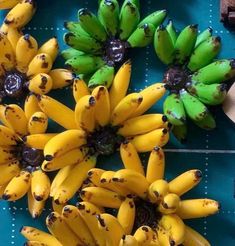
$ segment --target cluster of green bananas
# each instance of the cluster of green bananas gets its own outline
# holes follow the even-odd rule
[[[185,27],[178,35],[170,19],[166,27],[162,25],[157,28],[154,39],[154,45],[156,53],[159,58],[168,68],[164,75],[165,88],[171,93],[166,97],[164,104],[164,112],[170,122],[175,126],[173,130],[176,136],[182,139],[186,137],[186,118],[187,116],[198,126],[204,129],[213,129],[216,125],[214,118],[205,105],[217,105],[222,103],[226,95],[226,86],[225,82],[235,76],[235,60],[223,59],[214,61],[221,48],[221,39],[217,36],[212,36],[212,29],[208,28],[199,35],[198,34],[197,25],[190,25]]]
[[[114,76],[116,66],[124,61],[127,57],[127,53],[130,48],[145,47],[151,43],[156,29],[166,17],[166,11],[164,10],[156,11],[140,21],[139,4],[139,0],[125,0],[121,8],[119,6],[118,0],[103,0],[99,2],[98,16],[96,16],[86,8],[80,9],[78,12],[78,16],[79,22],[65,22],[65,27],[70,32],[65,34],[64,39],[65,43],[72,48],[63,51],[62,54],[66,61],[66,65],[72,68],[73,71],[80,75],[84,75],[89,77],[89,87],[93,87],[103,85],[110,87]]]

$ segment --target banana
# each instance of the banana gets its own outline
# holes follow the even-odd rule
[[[144,24],[151,24],[155,26],[156,29],[165,19],[167,14],[167,11],[165,10],[158,10],[160,11],[156,11],[147,16],[140,22],[138,26],[140,26]]]
[[[180,199],[179,196],[173,193],[168,193],[167,195],[163,197],[163,199],[160,204],[158,208],[159,211],[163,214],[170,214],[175,213],[178,208],[180,203]]]
[[[186,141],[187,131],[187,126],[188,125],[184,124],[179,126],[174,126],[172,131],[175,137],[182,143],[184,143]],[[208,114],[203,120],[207,118],[209,114],[208,112]]]
[[[1,0],[0,3],[0,9],[10,9],[14,7],[20,0]]]
[[[170,36],[172,40],[173,45],[175,45],[175,43],[177,39],[178,35],[175,28],[173,24],[173,21],[170,19],[167,24],[166,29]]]
[[[49,245],[36,241],[28,241],[23,245],[26,246],[47,246]]]
[[[42,111],[50,118],[62,126],[66,129],[76,129],[75,116],[74,112],[69,108],[64,105],[58,101],[48,96],[42,95],[38,98],[39,102],[39,105]],[[63,117],[60,116],[63,115]]]
[[[29,172],[25,171],[21,171],[18,175],[11,179],[6,188],[2,197],[4,200],[11,201],[15,201],[23,197],[28,191],[30,187],[31,181],[31,175]]]
[[[122,161],[126,169],[130,169],[135,171],[143,175],[144,175],[144,170],[141,161],[137,152],[134,146],[129,142],[125,142],[121,144],[120,149],[120,153]]]
[[[92,132],[95,128],[95,112],[96,100],[94,96],[87,95],[87,96],[82,97],[76,105],[75,112],[75,121],[77,125],[77,127],[84,130],[85,131]]]
[[[127,196],[125,200],[124,200],[119,208],[118,212],[117,217],[118,220],[125,232],[125,235],[131,234],[131,233],[133,229],[135,218],[136,209],[135,208],[135,204],[133,198],[128,198]]]
[[[66,69],[54,69],[49,72],[49,76],[51,77],[53,82],[52,87],[52,89],[57,89],[65,87],[71,85],[74,81],[75,76],[74,75],[72,72]]]
[[[134,236],[137,241],[139,245],[144,246],[148,246],[152,240],[153,238],[153,234],[154,234],[152,230],[149,226],[142,226],[138,228],[134,234]]]
[[[27,72],[28,66],[31,61],[35,56],[37,54],[38,48],[38,44],[35,38],[28,34],[24,34],[26,35],[21,36],[18,41],[15,50],[16,54],[17,70],[18,70],[23,73]]]
[[[214,118],[212,114],[209,112],[208,114],[203,120],[199,121],[195,121],[194,123],[201,128],[207,130],[211,130],[216,128],[216,123]]]
[[[48,246],[63,246],[55,237],[48,233],[46,233],[35,228],[27,226],[23,226],[20,231],[20,232],[23,236],[29,240],[34,241],[38,241],[47,245]]]
[[[175,245],[175,242],[171,239],[169,234],[168,231],[165,230],[165,229],[158,225],[157,229],[156,230],[157,238],[159,242],[160,246],[166,246]]]
[[[151,152],[150,156],[149,157],[148,163],[147,165],[146,178],[149,183],[153,183],[155,181],[159,179],[163,179],[164,175],[165,167],[165,156],[162,148],[158,147],[155,147]]]
[[[48,119],[44,112],[37,112],[33,114],[29,120],[28,125],[28,130],[30,134],[41,134],[46,132],[48,124]]]
[[[149,183],[143,175],[133,170],[127,169],[122,169],[118,171],[117,171],[113,177],[113,182],[116,182],[121,186],[125,187],[133,193],[144,199],[147,197],[147,193],[149,185]]]
[[[56,213],[62,214],[63,209],[65,205],[68,205],[66,204],[56,204],[54,199],[52,199],[52,207],[53,211],[58,212]]]
[[[5,164],[8,162],[13,160],[14,158],[15,148],[12,146],[0,146],[0,165]]]
[[[77,36],[85,36],[90,37],[90,36],[81,26],[80,22],[68,21],[66,22],[64,22],[64,27],[69,31],[73,33]]]
[[[141,104],[143,100],[143,98],[141,94],[139,93],[131,93],[122,99],[114,109],[111,114],[111,124],[114,126],[118,125],[122,123],[126,120],[132,116],[132,115]]]
[[[209,199],[193,199],[189,200],[182,200],[180,203],[178,208],[176,212],[182,219],[188,219],[197,218],[206,217],[210,215],[214,214],[218,212],[220,208],[220,204],[216,201]]]
[[[90,95],[89,89],[87,85],[84,80],[77,78],[75,78],[73,84],[73,96],[76,102],[76,103],[84,96]]]
[[[183,102],[186,113],[192,120],[196,121],[200,121],[204,119],[207,115],[208,114],[208,110],[204,104],[198,99],[187,92],[186,90],[182,89],[180,92],[180,98],[182,101]]]
[[[169,186],[167,182],[165,180],[161,179],[160,179],[158,180],[157,180],[152,183],[151,184],[148,189],[148,195],[151,201],[155,203],[158,202],[162,201],[163,199],[167,194],[169,190]]]
[[[201,171],[197,169],[193,169],[195,170],[190,170],[183,173],[171,181],[169,183],[169,192],[176,194],[179,196],[183,195],[184,194],[188,191],[192,189],[194,187],[201,181],[202,175]]]
[[[23,35],[22,31],[20,31],[22,30],[18,28],[8,27],[7,34],[7,38],[11,44],[14,51],[16,51],[16,47],[19,40]]]
[[[24,1],[20,1],[15,7],[10,10],[4,20],[4,22],[5,24],[11,26],[9,27],[21,28],[25,26],[32,18],[36,10],[36,5],[34,1],[22,0]]]
[[[20,171],[20,165],[19,161],[15,160],[13,160],[5,164],[1,164],[0,169],[1,167],[0,178],[0,186],[3,186],[11,181],[15,176],[19,175]]]
[[[160,25],[156,31],[155,34],[154,41],[154,45],[155,51],[160,60],[165,64],[168,65],[172,63],[174,59],[174,44],[170,35],[166,29],[163,25]]]
[[[192,81],[197,82],[201,82],[207,84],[220,83],[223,81],[225,81],[231,79],[235,74],[235,61],[232,59],[228,60],[224,59],[225,60],[218,60],[202,68],[193,74],[192,79]]]
[[[168,142],[169,138],[169,131],[165,128],[160,128],[158,129],[157,129],[145,134],[133,137],[130,141],[135,147],[138,153],[139,152],[146,152],[150,151],[156,146],[162,147],[163,146]]]
[[[5,34],[9,33],[8,32],[9,26],[4,23],[0,26],[0,31]]]
[[[173,93],[172,93],[166,97],[163,107],[164,113],[171,124],[178,126],[183,125],[186,121],[186,114],[185,112],[183,103],[181,99],[180,98],[179,94]]]
[[[13,145],[17,145],[20,140],[15,132],[11,129],[9,129],[9,128],[2,125],[0,125],[0,135],[1,143],[5,143],[2,145],[11,145],[9,146]],[[2,122],[2,118],[0,115],[0,119]]]
[[[120,14],[119,32],[120,32],[119,36],[121,40],[126,40],[133,32],[137,26],[139,22],[140,18],[140,15],[139,10],[136,5],[131,2],[132,1],[128,1],[124,3],[121,9]]]
[[[121,240],[119,244],[119,246],[137,246],[139,245],[137,241],[134,236],[130,235],[125,235]]]
[[[115,37],[116,33],[117,34],[119,23],[119,4],[117,0],[105,1],[107,0],[102,0],[99,5],[98,15],[98,19],[105,29],[108,35],[111,36]]]
[[[92,156],[88,156],[81,162],[75,165],[70,172],[70,175],[66,177],[62,183],[58,186],[54,194],[54,199],[57,204],[63,204],[70,200],[73,196],[79,189],[82,185],[83,181],[87,178],[87,173],[90,169],[95,167],[96,162],[96,158]]]
[[[106,86],[108,88],[110,87],[113,81],[114,77],[114,73],[115,71],[113,66],[105,65],[104,65],[94,73],[90,80],[89,79],[88,87],[91,88],[91,89],[101,85]]]
[[[110,117],[110,106],[109,93],[106,87],[102,86],[98,86],[100,87],[96,87],[92,92],[92,95],[95,99],[96,100],[95,111],[95,119],[98,124],[98,125],[103,126],[107,125],[109,123]]]
[[[29,94],[26,99],[24,105],[24,111],[27,119],[29,120],[34,113],[39,112],[41,111],[40,106],[39,108],[37,96],[33,94]]]
[[[192,52],[195,46],[196,41],[197,37],[197,31],[198,25],[189,25],[182,30],[177,39],[175,45],[175,58],[177,62],[177,63],[182,64],[188,59]]]
[[[55,212],[53,212],[49,214],[46,219],[46,224],[48,229],[51,233],[54,236],[60,241],[63,246],[81,246],[83,245],[81,241],[76,235],[70,228],[66,223],[62,216]]]
[[[88,178],[92,183],[93,184],[96,186],[101,187],[101,177],[104,172],[105,174],[105,170],[98,168],[93,168],[89,170],[87,174],[88,176]]]
[[[218,36],[214,37],[211,37],[206,40],[199,45],[195,48],[193,53],[190,58],[189,62],[187,66],[191,71],[196,71],[201,68],[207,65],[212,62],[215,57],[217,56],[221,49],[221,38]]]
[[[34,219],[38,218],[41,214],[45,205],[45,201],[37,201],[32,195],[31,190],[29,190],[27,194],[28,202],[28,209],[33,219]]]
[[[203,31],[200,35],[198,35],[195,46],[196,47],[203,42],[212,36],[213,29],[210,27],[207,28],[207,29]]]
[[[124,0],[122,7],[123,8],[127,2],[131,2],[133,4],[139,9],[140,7],[140,0]],[[98,0],[100,1],[102,0]]]
[[[70,48],[66,49],[62,51],[61,52],[61,56],[66,60],[67,60],[74,57],[84,55],[84,52],[77,50],[73,48]]]
[[[51,58],[53,62],[54,62],[59,52],[59,46],[58,41],[56,37],[54,37],[52,38],[47,41],[39,48],[38,53],[39,54],[44,53],[48,54]]]

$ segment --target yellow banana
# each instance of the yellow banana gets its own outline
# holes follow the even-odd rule
[[[6,187],[8,183],[7,183],[3,185],[0,185],[0,199],[2,199],[2,195],[3,195]]]
[[[220,204],[217,201],[209,199],[192,199],[188,200],[182,200],[180,203],[178,208],[176,212],[182,219],[186,219],[197,218],[206,217],[210,215],[214,214],[218,212],[220,208]]]
[[[164,179],[160,179],[155,181],[149,186],[148,193],[148,195],[151,201],[154,202],[160,202],[166,194],[167,194],[169,190],[169,186],[167,182],[168,181],[162,180]]]
[[[5,18],[4,23],[12,27],[22,28],[23,27],[30,21],[34,14],[36,10],[36,6],[34,1],[22,0],[24,1],[19,2],[15,7],[11,9]]]
[[[118,213],[117,218],[119,222],[123,228],[125,232],[126,235],[131,234],[131,232],[132,232],[135,219],[135,212],[136,214],[135,204],[133,198],[129,198],[127,197],[122,203],[118,211]]]
[[[169,232],[165,230],[160,226],[158,226],[156,230],[157,238],[159,242],[159,245],[162,246],[166,246],[175,245],[175,243],[170,237]]]
[[[131,61],[129,60],[125,63],[124,63],[118,71],[115,77],[111,87],[110,90],[110,106],[112,111],[126,95],[129,86],[131,74]]]
[[[37,112],[33,114],[29,120],[28,125],[28,130],[30,134],[41,134],[46,132],[48,125],[48,119],[44,112]]]
[[[192,170],[190,170],[180,175],[171,181],[169,183],[169,192],[174,193],[180,196],[184,194],[188,191],[192,189],[194,187],[201,181],[202,175],[201,171],[196,169]]]
[[[147,163],[146,179],[151,183],[159,179],[163,179],[165,170],[165,157],[164,152],[161,147],[154,147],[149,157],[148,164]]]
[[[146,198],[149,185],[149,184],[145,177],[139,173],[133,170],[127,169],[122,169],[118,171],[117,171],[113,177],[113,182],[116,182],[121,186],[125,187],[133,193],[144,199]]]
[[[74,112],[72,110],[56,100],[50,97],[43,95],[39,97],[39,105],[42,111],[50,118],[66,129],[76,129],[75,116]],[[63,117],[60,116],[63,115]]]
[[[5,164],[13,160],[14,158],[14,147],[12,146],[0,146],[0,165]]]
[[[53,235],[60,241],[63,246],[81,246],[83,245],[79,238],[76,235],[69,227],[66,223],[62,216],[55,212],[52,212],[46,219],[46,224],[48,229],[51,233]]]
[[[41,46],[38,51],[38,54],[44,53],[48,54],[51,58],[53,62],[54,62],[59,52],[59,46],[57,38],[54,37],[50,39]]]
[[[27,119],[29,120],[34,113],[38,112],[42,111],[41,110],[38,104],[38,100],[36,96],[37,95],[31,94],[29,95],[28,95],[25,101],[24,106],[24,111]]]
[[[17,70],[18,70],[23,73],[27,72],[28,66],[31,61],[37,53],[38,49],[38,44],[35,38],[28,34],[24,34],[26,35],[21,36],[18,41],[16,47],[16,54]]]
[[[101,126],[104,126],[108,124],[110,119],[110,106],[109,93],[106,87],[102,86],[97,86],[92,92],[92,97],[93,95],[96,101],[95,110],[95,119],[97,123]]]
[[[101,185],[101,178],[102,174],[106,171],[105,170],[98,168],[93,168],[89,170],[88,173],[88,177],[91,182],[96,186],[101,187],[102,183]]]
[[[68,205],[66,204],[56,204],[53,198],[52,201],[52,205],[53,211],[58,212],[56,213],[62,214],[62,213],[64,206]]]
[[[67,205],[63,208],[62,215],[65,221],[70,228],[80,239],[83,243],[84,245],[91,246],[95,245],[95,243],[92,235],[83,219],[80,214],[78,208],[74,207],[76,206],[69,205]]]
[[[141,104],[137,109],[137,110],[130,116],[135,117],[139,116],[143,114],[150,108],[159,100],[160,100],[163,95],[165,94],[166,90],[163,83],[156,83],[152,85],[141,91],[140,94],[142,95],[143,99]]]
[[[0,26],[0,32],[4,33],[2,34],[7,34],[8,32],[9,26],[4,23]]]
[[[168,214],[175,213],[179,206],[180,200],[179,196],[173,193],[168,193],[168,194],[164,196],[158,208],[159,211],[163,214]]]
[[[156,230],[158,229],[155,229],[153,234],[153,238],[149,245],[150,246],[161,246],[159,240],[157,236],[157,231]]]
[[[135,239],[136,239],[139,244],[139,245],[144,246],[149,246],[149,245],[153,238],[153,233],[152,229],[148,226],[142,226],[138,228],[134,234]]]
[[[130,169],[135,171],[143,175],[144,175],[144,170],[141,161],[137,152],[135,148],[132,143],[125,141],[127,142],[122,143],[120,147],[120,153],[122,161],[126,169]]]
[[[87,95],[87,96],[82,97],[76,105],[75,112],[75,119],[77,127],[89,132],[91,132],[94,130],[95,126],[95,109],[96,101],[94,97],[92,96]]]
[[[139,246],[138,242],[135,238],[134,236],[130,235],[125,235],[120,241],[119,246]]]
[[[76,102],[76,103],[84,96],[90,95],[89,89],[86,83],[82,80],[78,78],[76,78],[74,79],[73,88],[73,96]]]
[[[0,186],[2,186],[10,181],[16,176],[20,173],[20,165],[19,161],[15,160],[14,160],[10,162],[5,164],[0,165]]]
[[[159,128],[161,129],[157,129],[145,134],[133,137],[130,142],[134,145],[138,152],[147,152],[152,150],[155,146],[159,146],[161,147],[165,145],[169,140],[169,131],[165,128]]]
[[[38,201],[45,201],[49,197],[50,187],[50,180],[46,174],[41,170],[39,170],[41,169],[37,170],[32,173],[31,184],[31,191],[34,198]]]
[[[11,179],[6,188],[2,197],[4,200],[13,201],[17,200],[23,197],[28,191],[30,187],[31,181],[31,175],[29,172],[25,171],[21,171],[20,174]]]
[[[32,195],[32,194],[31,190],[29,190],[27,195],[28,199],[28,208],[31,215],[33,219],[34,219],[38,218],[41,214],[45,205],[45,201],[37,201]]]
[[[59,186],[56,190],[54,195],[54,199],[57,204],[63,204],[70,200],[79,189],[82,185],[83,181],[87,178],[87,173],[90,169],[95,167],[96,163],[96,158],[92,156],[88,156],[81,162],[75,165],[72,169],[70,174]]]
[[[111,114],[111,124],[114,126],[118,125],[122,123],[128,119],[136,110],[140,105],[142,102],[143,98],[141,94],[139,93],[132,93],[123,98],[113,110]]]
[[[52,79],[53,82],[52,89],[57,89],[62,88],[66,86],[68,86],[72,84],[74,80],[74,74],[70,71],[66,69],[54,69],[50,71],[49,75]]]
[[[46,94],[52,89],[53,83],[52,79],[48,74],[44,73],[41,73],[37,74],[29,80],[28,87],[28,89],[32,92],[36,94],[42,95]]]
[[[63,246],[55,237],[50,234],[37,229],[32,227],[27,226],[23,226],[20,231],[23,236],[29,240],[34,241],[38,241],[47,245],[48,246]]]
[[[0,0],[0,9],[10,9],[14,7],[19,1],[20,3],[20,0]]]
[[[48,246],[48,244],[43,243],[36,241],[28,241],[23,245],[26,246]]]
[[[11,27],[9,27],[7,31],[7,37],[12,46],[13,50],[16,51],[16,47],[19,39],[23,36],[23,34],[21,30],[22,29]]]
[[[0,125],[0,133],[1,145],[5,146],[12,145],[17,145],[20,140],[16,134],[15,134],[13,130],[9,129],[9,128],[2,125]],[[2,118],[0,115],[0,119],[2,122]]]
[[[119,129],[118,133],[122,135],[123,136],[133,136],[146,133],[156,129],[165,127],[167,119],[163,114],[145,114],[147,115],[143,115],[133,118],[132,118],[123,123],[122,127]]]

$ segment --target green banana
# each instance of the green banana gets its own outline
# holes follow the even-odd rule
[[[64,22],[64,27],[68,30],[76,35],[81,36],[79,35],[84,36],[90,37],[90,36],[81,26],[79,22],[76,22],[71,21],[67,22]]]
[[[186,116],[183,103],[181,100],[179,95],[174,93],[168,95],[165,100],[163,106],[164,113],[167,117],[169,122],[173,124],[174,125],[183,125],[186,121]]]
[[[203,120],[199,121],[194,121],[195,124],[201,128],[207,130],[211,130],[215,128],[216,127],[216,123],[214,118],[210,112],[209,112],[205,118]]]
[[[106,40],[107,36],[106,32],[104,28],[96,16],[86,8],[83,8],[78,11],[78,19],[79,17],[81,27],[89,34],[94,38],[98,40],[103,42]]]
[[[200,121],[204,119],[207,115],[208,114],[208,110],[206,107],[200,100],[193,96],[189,94],[186,90],[182,89],[180,92],[180,97],[184,105],[185,110],[187,115],[194,121]]]
[[[140,4],[139,0],[125,0],[123,3],[121,10],[122,11],[124,6],[125,6],[127,2],[131,2],[133,4],[139,9],[140,8]]]
[[[196,42],[197,36],[197,29],[198,25],[189,25],[182,30],[177,39],[175,45],[175,54],[176,62],[180,64],[182,64],[188,59],[192,52]]]
[[[207,39],[212,36],[213,29],[210,27],[208,27],[208,28],[199,35],[198,35],[195,46],[196,47]]]
[[[62,51],[61,54],[64,59],[67,60],[77,56],[80,56],[84,54],[83,52],[72,48],[68,48],[68,49]]]
[[[169,33],[167,32],[166,28],[162,25],[160,25],[157,29],[155,33],[154,40],[154,45],[156,54],[163,63],[168,65],[172,63],[174,59],[174,46],[171,38]]]
[[[131,47],[144,47],[148,45],[152,42],[155,30],[155,27],[151,24],[143,24],[143,25],[138,27],[131,35],[128,40],[127,40]]]
[[[119,36],[121,40],[125,40],[128,39],[128,38],[136,28],[138,23],[139,23],[140,17],[139,11],[137,7],[131,1],[127,1],[124,5],[123,3],[123,7],[121,10],[120,17],[120,21],[119,30],[120,34]]]
[[[175,28],[171,19],[168,21],[167,27],[166,25],[166,30],[167,30],[172,40],[174,46],[177,39],[177,33]]]
[[[98,18],[101,23],[104,27],[108,35],[113,36],[115,36],[118,30],[119,24],[119,4],[117,0],[112,0],[106,1],[108,0],[102,0],[99,7],[98,14]]]
[[[89,81],[88,85],[90,88],[94,88],[94,87],[102,85],[107,87],[108,88],[110,87],[114,78],[115,68],[111,66],[105,65],[95,72],[95,73],[91,78]]]
[[[175,126],[173,127],[172,132],[177,139],[182,143],[184,143],[186,141],[187,131],[187,125],[185,124],[177,126]]]
[[[155,12],[154,12],[146,17],[140,22],[138,26],[140,26],[147,23],[147,24],[151,24],[155,26],[156,29],[165,19],[167,14],[167,11],[165,10],[160,10]]]
[[[212,84],[208,85],[201,83],[191,83],[191,85],[187,88],[190,93],[195,96],[202,102],[209,105],[216,105],[221,104],[224,100],[226,96],[227,93],[226,88],[227,90],[227,85],[225,84]]]
[[[235,60],[233,59],[225,59],[221,60],[218,60],[202,68],[193,74],[192,79],[192,81],[197,82],[201,82],[207,84],[220,83],[224,81],[228,80],[234,77],[235,75]]]
[[[211,37],[206,40],[196,47],[193,53],[190,58],[190,60],[188,64],[188,68],[192,71],[195,71],[211,63],[216,56],[217,56],[221,49],[221,38],[217,36],[215,37]]]

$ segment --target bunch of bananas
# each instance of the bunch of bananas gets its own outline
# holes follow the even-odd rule
[[[198,245],[210,245],[208,241],[194,230],[184,224],[183,219],[190,219],[203,217],[211,215],[215,213],[219,210],[219,206],[218,202],[208,199],[197,199],[181,200],[180,197],[199,183],[203,174],[198,170],[190,170],[182,174],[169,182],[163,179],[165,166],[164,153],[161,148],[154,148],[149,157],[146,175],[136,149],[132,143],[128,142],[121,145],[121,157],[124,164],[125,168],[117,171],[106,171],[102,169],[92,168],[88,173],[90,184],[79,193],[83,201],[78,203],[76,207],[71,205],[67,205],[60,209],[51,213],[46,220],[46,224],[49,230],[52,235],[27,226],[22,228],[21,232],[28,240],[33,241],[51,246],[60,245],[66,246],[85,245],[98,245],[103,246],[107,245],[118,246],[131,245],[136,246],[140,245],[147,246],[158,246],[181,245],[187,246]],[[104,208],[118,209],[116,217],[108,213]]]
[[[120,9],[118,0],[103,0],[99,2],[98,16],[96,16],[86,8],[80,9],[78,12],[78,16],[79,22],[65,22],[65,28],[70,32],[65,34],[64,39],[65,43],[72,48],[63,51],[62,54],[66,61],[66,65],[73,69],[73,71],[80,75],[84,75],[89,77],[89,81],[88,85],[93,88],[102,85],[109,87],[112,83],[116,67],[125,61],[128,52],[131,48],[144,47],[148,45],[152,42],[153,36],[156,29],[166,17],[166,11],[164,10],[154,12],[141,21],[140,22],[139,4],[139,0],[125,0]]]
[[[204,129],[213,129],[216,125],[214,118],[205,105],[218,105],[224,101],[226,94],[226,84],[223,83],[235,76],[235,61],[226,59],[213,61],[220,51],[221,45],[221,39],[217,36],[212,36],[212,29],[208,28],[199,35],[197,33],[197,25],[190,25],[184,28],[178,35],[171,20],[166,27],[162,25],[157,28],[154,39],[154,44],[156,53],[159,58],[168,68],[164,75],[164,82],[166,88],[170,93],[165,100],[164,105],[164,112],[168,119],[175,127],[175,134],[180,138],[184,138],[186,134],[186,118],[187,116],[198,126]]]
[[[49,196],[50,185],[50,181],[47,175],[40,168],[43,161],[43,149],[48,140],[55,136],[55,134],[46,133],[48,122],[47,116],[39,109],[35,95],[30,95],[27,99],[25,105],[25,110],[15,104],[0,106],[0,121],[5,125],[0,125],[0,197],[5,200],[10,201],[16,201],[28,193],[28,208],[33,218],[39,217],[44,207],[45,202]]]
[[[50,118],[66,129],[68,129],[49,140],[44,149],[44,156],[45,160],[41,166],[44,171],[51,171],[60,170],[53,181],[51,191],[51,195],[57,204],[63,204],[71,198],[80,187],[86,176],[87,171],[96,164],[96,157],[100,155],[109,155],[115,152],[126,138],[137,148],[138,152],[145,152],[150,151],[155,145],[162,146],[168,142],[169,136],[169,125],[165,116],[161,114],[142,114],[146,111],[162,97],[165,92],[163,84],[159,83],[150,86],[138,93],[133,93],[126,95],[131,73],[131,66],[130,62],[126,62],[119,70],[114,79],[112,86],[109,92],[105,86],[99,86],[94,89],[91,94],[85,82],[79,79],[75,79],[73,90],[76,106],[74,111],[49,96],[42,95],[39,99],[39,105],[44,113]]]

